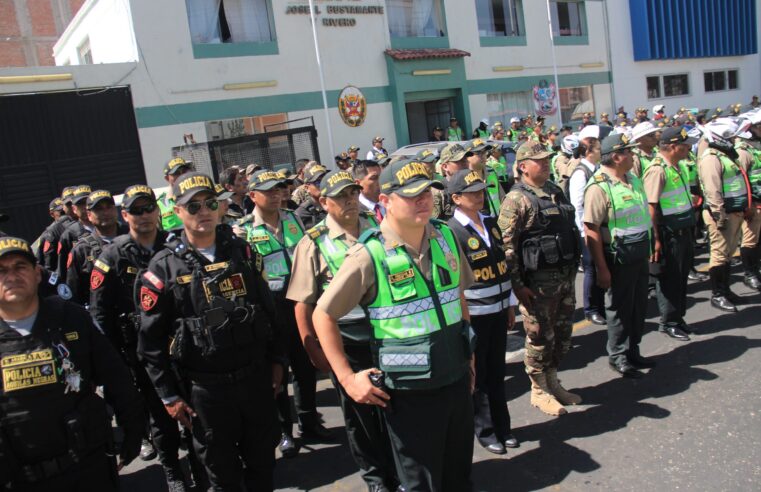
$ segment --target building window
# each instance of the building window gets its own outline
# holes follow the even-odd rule
[[[523,36],[524,34],[519,17],[519,8],[520,0],[476,0],[476,7],[478,22],[479,35],[483,37],[510,36]]]
[[[441,0],[386,0],[390,34],[392,38],[427,37],[444,37],[445,33],[442,4]]]
[[[509,120],[513,117],[525,117],[535,112],[532,93],[531,91],[522,91],[520,92],[498,93],[487,94],[487,104],[490,126],[498,121],[502,122],[506,127],[510,126]]]
[[[704,78],[705,92],[709,92],[729,90],[734,90],[738,88],[738,70],[721,70],[719,71],[704,72]]]
[[[584,27],[584,15],[583,2],[576,0],[551,0],[550,7],[553,35],[557,37],[574,36],[583,36],[587,34]]]
[[[88,65],[93,64],[93,60],[90,42],[89,37],[84,40],[84,42],[77,47],[79,62],[80,65]]]
[[[594,104],[592,86],[579,86],[581,87],[561,88],[559,92],[562,121],[566,124],[576,120],[581,120],[584,113],[596,113]]]
[[[689,74],[672,74],[674,75],[652,76],[646,77],[647,85],[647,91],[648,99],[655,99],[663,97],[672,97],[689,95]]]
[[[261,43],[274,41],[272,22],[272,14],[268,0],[186,0],[191,37],[193,44],[246,43]]]

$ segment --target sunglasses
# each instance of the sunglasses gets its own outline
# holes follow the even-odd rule
[[[200,211],[202,207],[205,207],[212,211],[216,211],[219,207],[219,203],[216,198],[210,198],[204,201],[192,201],[185,205],[185,208],[189,214],[194,215]]]
[[[148,204],[140,207],[131,207],[126,211],[131,215],[136,216],[154,212],[157,208],[157,204],[153,203]]]

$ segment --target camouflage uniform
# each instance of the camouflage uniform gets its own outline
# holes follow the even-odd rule
[[[432,218],[444,221],[446,221],[452,217],[454,212],[455,207],[450,195],[445,188],[444,190],[433,189],[433,209]]]
[[[534,209],[529,199],[520,191],[513,189],[503,201],[498,219],[498,225],[501,229],[506,252],[506,259],[513,289],[517,289],[525,286],[531,289],[537,297],[533,301],[530,309],[520,305],[520,311],[524,318],[524,328],[526,332],[526,352],[525,359],[526,371],[530,375],[557,368],[561,360],[570,349],[572,330],[572,317],[575,310],[575,287],[576,265],[572,264],[562,267],[529,272],[524,269],[520,246],[523,234],[537,221],[538,211]],[[551,197],[556,204],[560,196],[564,196],[558,186],[549,181],[541,188],[534,188],[527,185],[538,197]]]
[[[305,184],[302,184],[293,191],[291,198],[298,206],[305,201],[310,197]]]

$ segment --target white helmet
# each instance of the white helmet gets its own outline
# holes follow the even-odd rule
[[[569,155],[573,154],[574,150],[579,146],[579,138],[574,135],[568,135],[562,139],[561,145],[561,149],[564,153]]]

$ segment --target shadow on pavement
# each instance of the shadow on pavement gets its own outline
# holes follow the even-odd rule
[[[659,364],[642,380],[612,379],[595,386],[572,389],[583,397],[585,405],[597,405],[587,409],[575,411],[556,419],[515,429],[514,433],[521,442],[538,441],[539,447],[506,460],[496,459],[473,463],[473,474],[475,491],[530,491],[552,486],[561,482],[571,473],[588,473],[601,467],[593,455],[569,444],[568,440],[600,435],[624,428],[635,418],[664,419],[670,416],[670,411],[643,400],[671,396],[687,390],[696,382],[718,379],[717,375],[701,366],[725,362],[741,356],[748,350],[761,347],[761,341],[748,339],[742,336],[724,335],[679,346],[672,351],[652,358]]]

